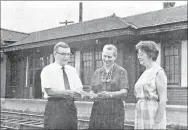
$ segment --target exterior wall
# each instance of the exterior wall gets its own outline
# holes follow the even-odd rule
[[[181,40],[181,83],[180,87],[169,87],[168,90],[168,102],[166,103],[171,104],[186,105],[187,105],[187,40],[183,40],[182,42]]]
[[[179,66],[180,72],[180,84],[178,85],[168,85],[168,90],[167,94],[168,98],[167,104],[180,105],[187,105],[187,37],[186,33],[188,33],[184,30],[176,30],[178,31],[166,32],[158,34],[148,35],[141,38],[148,40],[152,40],[156,42],[159,46],[158,46],[160,50],[159,56],[157,60],[157,63],[161,65],[164,69],[164,44],[167,43],[175,43],[180,45],[180,61],[179,59],[180,68]]]
[[[118,55],[117,64],[121,65],[122,66],[127,70],[128,74],[129,84],[130,90],[127,97],[126,102],[134,102],[136,101],[134,95],[134,85],[137,79],[137,74],[138,76],[137,70],[136,53],[134,50],[134,46],[137,42],[136,40],[128,41],[123,35],[123,38],[121,37],[105,38],[108,40],[107,41],[99,43],[101,45],[93,45],[92,40],[86,41],[88,42],[92,42],[85,45],[87,46],[83,49],[81,45],[76,46],[75,57],[75,67],[79,75],[81,76],[82,66],[81,60],[82,58],[82,51],[87,51],[90,47],[100,49],[102,50],[103,45],[111,43],[116,45],[116,46],[118,50]],[[27,79],[28,71],[27,73],[28,60],[29,54],[27,54],[27,58],[24,58],[19,61],[19,74],[18,72],[19,82],[18,87],[14,88],[11,87],[9,83],[10,81],[10,74],[11,76],[10,67],[10,61],[8,59],[6,68],[7,74],[6,76],[7,78],[6,84],[8,95],[13,94],[13,91],[15,91],[13,97],[20,98],[32,98],[32,87],[28,86],[28,77]],[[181,86],[185,88],[181,89],[177,88],[168,88],[168,97],[169,101],[166,103],[171,104],[178,104],[185,105],[187,100],[186,96],[187,94],[187,89],[183,89],[188,87],[187,86],[187,40],[185,40],[181,42],[181,49],[182,47],[181,56],[181,69],[181,81]],[[163,51],[162,41],[158,42],[160,52],[157,61],[157,63],[161,65],[163,61],[163,54],[162,49]],[[52,52],[49,52],[50,55],[50,63],[54,62],[53,61],[53,54],[50,54]],[[44,55],[41,51],[40,55]],[[33,55],[36,53],[33,50]],[[52,51],[52,48],[48,49]],[[32,49],[35,50],[37,49],[35,48]],[[43,49],[43,47],[40,48]],[[5,79],[5,74],[4,77]]]
[[[188,50],[187,45],[187,40],[183,41],[181,43],[181,87],[187,87],[187,77],[188,79],[187,74],[187,48]]]
[[[135,53],[134,47],[136,43],[137,42],[125,41],[124,46],[122,49],[124,57],[124,63],[123,67],[127,70],[128,74],[129,90],[128,94],[125,100],[125,101],[129,103],[136,102],[136,100],[134,94],[134,86],[137,78],[136,77],[136,51]]]
[[[187,91],[187,87],[175,87],[177,88],[170,87],[172,88],[168,88],[168,92],[167,95],[168,99],[167,104],[176,105],[186,105],[187,107],[187,93],[188,95]]]
[[[173,86],[169,85],[168,88],[168,94],[167,92],[168,99],[167,104],[182,105],[187,105],[187,40],[175,39],[173,39],[179,41],[180,42],[176,42],[180,44],[180,51],[181,49],[180,56],[181,57],[180,62],[181,66],[180,67],[180,79],[181,77],[180,85],[176,86]]]
[[[6,67],[7,59],[7,55],[3,53],[1,53],[1,72],[0,70],[1,74],[1,81],[0,79],[1,83],[1,98],[4,97],[5,97],[6,82]]]

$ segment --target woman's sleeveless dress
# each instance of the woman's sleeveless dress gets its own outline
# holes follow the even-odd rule
[[[137,99],[138,100],[136,104],[135,115],[135,129],[152,129],[153,125],[154,125],[158,107],[159,103],[159,99],[155,82],[156,76],[159,70],[164,70],[159,66],[155,65],[147,70],[145,70],[138,80],[135,85],[134,93]],[[157,129],[166,129],[166,110],[161,121],[157,126]]]

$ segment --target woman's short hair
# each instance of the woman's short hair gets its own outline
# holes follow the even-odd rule
[[[107,49],[108,50],[112,50],[113,52],[113,54],[116,58],[117,56],[117,49],[115,45],[111,44],[108,44],[103,47],[103,51]]]
[[[63,42],[58,42],[54,47],[53,51],[54,53],[57,52],[57,51],[59,47],[66,48],[70,48],[70,47],[67,43]]]
[[[159,54],[159,52],[157,44],[153,41],[141,41],[136,45],[136,49],[138,52],[139,49],[145,52],[147,52],[145,53],[149,56],[148,57],[152,58],[153,61],[156,61]]]

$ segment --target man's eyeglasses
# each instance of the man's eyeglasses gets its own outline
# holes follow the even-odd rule
[[[63,53],[55,52],[63,56],[71,56],[71,53]]]

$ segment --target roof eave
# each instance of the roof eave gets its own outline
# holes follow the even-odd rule
[[[23,49],[27,49],[37,47],[47,46],[54,45],[58,42],[55,42],[59,40],[66,42],[74,42],[78,41],[94,39],[98,38],[107,37],[123,35],[134,35],[136,33],[134,29],[129,27],[125,28],[123,28],[111,30],[97,32],[93,33],[89,33],[80,35],[66,37],[46,40],[44,41],[40,41],[29,43],[24,44],[14,45],[5,46],[1,48],[1,52],[6,52],[19,50]]]
[[[137,29],[137,34],[140,35],[155,33],[157,33],[171,31],[186,29],[188,28],[188,26],[187,21],[180,21],[182,22],[173,23],[165,24],[161,25],[151,26],[140,28]]]

